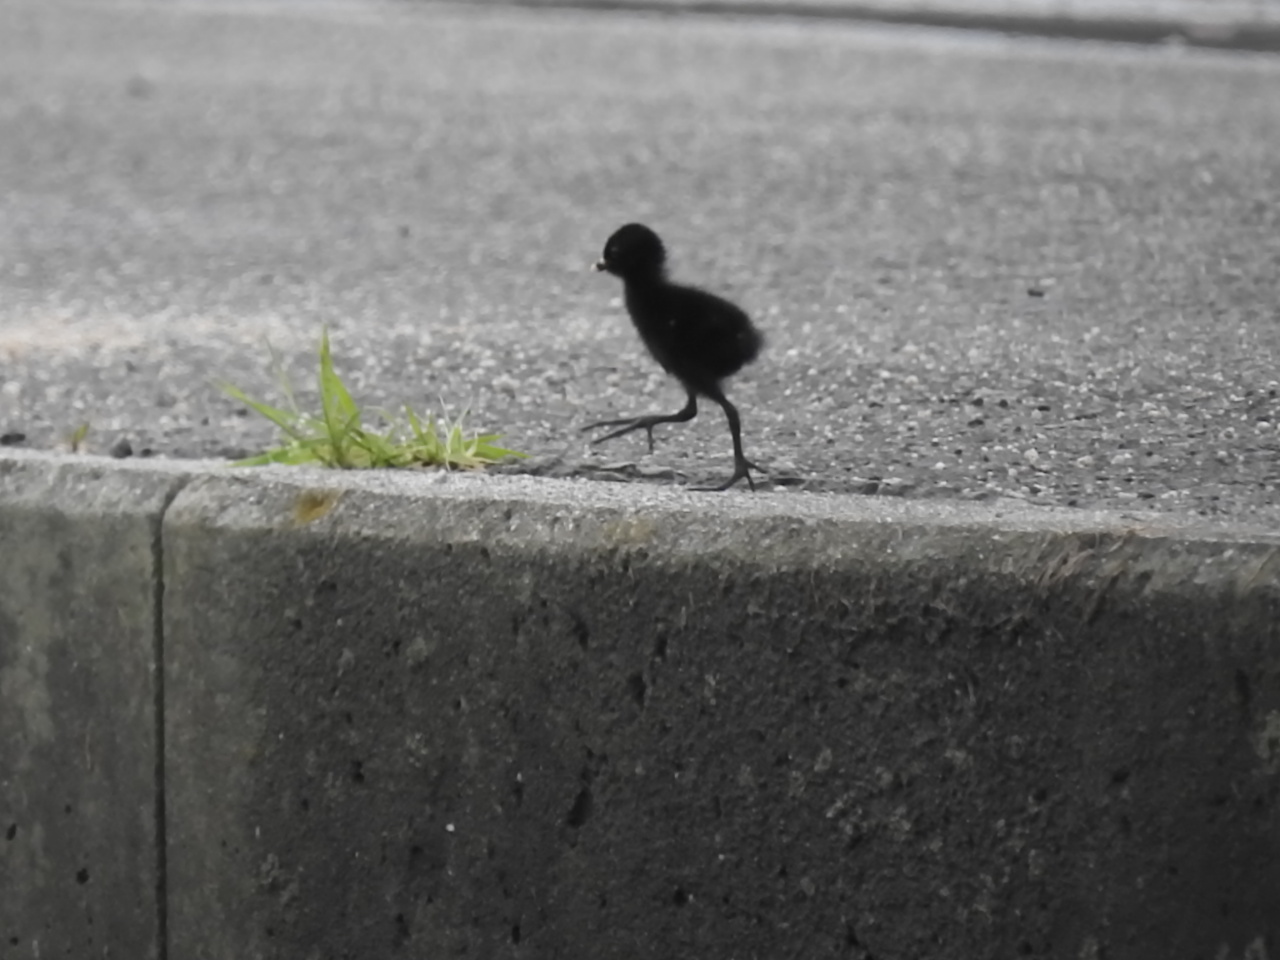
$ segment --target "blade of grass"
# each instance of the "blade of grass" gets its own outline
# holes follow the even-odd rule
[[[282,359],[268,339],[266,344],[271,360],[271,369],[275,371],[278,382],[291,410],[297,415],[301,415],[289,375]]]
[[[328,333],[326,329],[323,334],[320,355],[320,370],[319,385],[322,398],[327,409],[331,404],[344,418],[358,417],[360,412],[359,407],[354,401],[342,380],[337,374],[333,365]]]
[[[221,384],[223,391],[230,396],[249,407],[259,414],[273,423],[288,435],[299,439],[302,435],[297,425],[300,418],[297,413],[279,409],[252,399],[231,384]]]

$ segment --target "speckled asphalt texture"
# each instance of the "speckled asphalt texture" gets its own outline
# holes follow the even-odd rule
[[[305,382],[324,324],[353,391],[372,405],[471,408],[471,421],[533,455],[525,469],[659,483],[714,481],[732,469],[727,427],[713,406],[690,425],[660,428],[652,457],[641,434],[591,449],[578,429],[590,420],[679,407],[682,394],[644,354],[620,305],[618,282],[587,269],[610,231],[627,220],[645,220],[668,240],[676,276],[740,301],[767,334],[766,353],[727,390],[742,412],[747,453],[781,487],[1176,511],[1280,525],[1280,59],[770,20],[371,5],[53,4],[4,0],[0,4],[0,435],[30,447],[57,447],[79,423],[89,422],[88,449],[104,451],[126,438],[136,454],[215,457],[259,450],[273,432],[217,390],[221,379],[275,400],[267,340]]]

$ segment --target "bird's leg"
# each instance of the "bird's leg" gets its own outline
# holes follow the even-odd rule
[[[734,472],[730,479],[718,486],[695,488],[700,491],[726,491],[744,477],[747,481],[751,490],[756,490],[750,474],[751,469],[760,470],[761,468],[746,459],[742,447],[740,421],[738,412],[717,386],[703,391],[707,396],[716,402],[724,409],[731,432],[734,454]]]
[[[621,436],[638,429],[645,429],[648,436],[649,453],[654,451],[653,426],[664,423],[685,422],[694,418],[697,412],[696,395],[690,390],[686,405],[678,412],[668,415],[653,414],[630,418],[594,422],[583,427],[583,431],[604,427],[620,427],[618,429],[592,440],[593,444]]]

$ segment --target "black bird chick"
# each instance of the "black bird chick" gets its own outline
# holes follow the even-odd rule
[[[720,382],[756,358],[764,341],[746,313],[733,303],[702,290],[669,282],[666,276],[666,251],[658,235],[645,225],[634,223],[621,227],[609,239],[594,269],[611,273],[623,280],[625,305],[639,335],[653,358],[683,385],[689,398],[681,411],[667,415],[653,414],[624,419],[599,421],[582,428],[619,427],[592,442],[597,443],[643,428],[647,433],[651,453],[653,449],[653,427],[662,423],[686,422],[696,417],[698,396],[706,397],[723,407],[731,432],[735,464],[733,476],[721,486],[703,489],[726,490],[744,477],[754,491],[750,469],[761,469],[746,459],[742,447],[739,412],[725,396]]]

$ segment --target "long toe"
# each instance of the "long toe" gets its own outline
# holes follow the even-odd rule
[[[755,487],[748,468],[752,465],[744,461],[736,466],[733,475],[725,482],[717,486],[696,487],[691,489],[698,492],[718,492],[727,490],[732,487],[740,480],[746,478],[750,488],[754,493]]]
[[[619,428],[602,436],[592,439],[591,444],[597,444],[609,439],[618,437],[639,429],[644,429],[647,435],[648,447],[650,454],[654,452],[654,440],[653,427],[662,423],[673,422],[671,417],[660,415],[647,415],[623,420],[601,421],[582,428],[586,430],[598,427],[608,427],[615,426]]]
[[[623,425],[617,429],[591,440],[592,445],[598,444],[607,440],[619,437],[641,428],[646,428],[649,426],[642,420],[636,420],[632,421],[623,421]],[[614,425],[612,424],[600,424],[603,425]]]
[[[604,427],[614,427],[624,425],[630,425],[636,422],[638,418],[631,417],[629,418],[615,419],[598,421],[588,424],[580,428],[580,432],[585,432]]]

